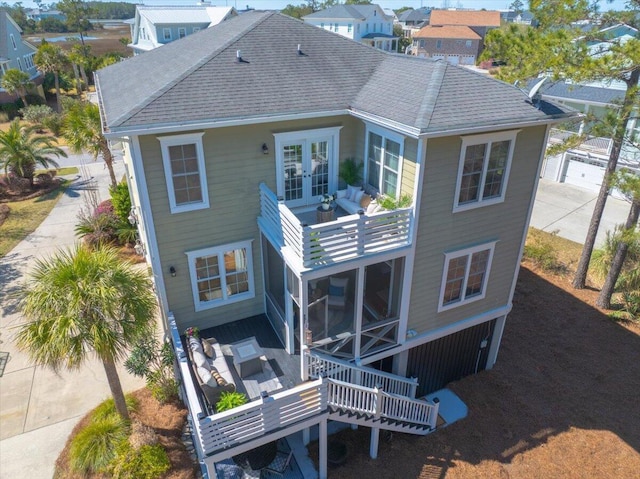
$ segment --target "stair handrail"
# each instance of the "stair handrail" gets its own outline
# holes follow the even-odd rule
[[[327,401],[328,405],[357,413],[362,413],[375,418],[384,418],[420,426],[424,426],[434,429],[436,425],[439,404],[419,399],[412,399],[405,396],[386,393],[378,388],[370,388],[334,379],[326,379],[328,386],[328,394]]]
[[[304,354],[307,356],[307,375],[312,378],[322,377],[322,376],[370,388],[378,388],[392,394],[414,398],[417,390],[418,383],[416,378],[409,378],[373,369],[365,366],[361,366],[342,360],[326,356],[314,351],[308,351]]]

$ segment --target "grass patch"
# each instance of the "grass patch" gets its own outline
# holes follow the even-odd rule
[[[62,186],[51,192],[41,196],[28,200],[8,203],[10,210],[9,214],[7,218],[0,228],[0,258],[5,256],[9,252],[21,241],[36,229],[48,215],[57,202],[61,197],[66,188],[66,181]]]
[[[578,263],[582,249],[582,245],[578,243],[559,237],[556,233],[551,233],[533,228],[529,228],[524,253],[524,259],[528,260],[537,266],[547,271],[552,271],[558,273],[565,273],[570,271],[574,271]]]
[[[78,174],[80,170],[76,167],[63,167],[61,168],[57,168],[56,171],[56,175],[59,176],[63,176],[67,175]],[[36,174],[46,173],[51,170],[45,169],[40,169],[35,171],[35,175]]]

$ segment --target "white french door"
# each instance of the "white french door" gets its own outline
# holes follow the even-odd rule
[[[338,134],[338,128],[280,134],[276,134],[276,149],[278,196],[283,198],[288,207],[298,207],[316,205],[320,195],[332,192],[336,185],[335,163],[337,162]]]

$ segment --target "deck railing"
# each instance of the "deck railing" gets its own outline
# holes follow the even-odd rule
[[[328,404],[333,407],[365,414],[377,418],[385,418],[435,428],[438,414],[438,403],[432,403],[425,400],[412,399],[388,393],[379,388],[371,388],[357,385],[335,379],[328,379]]]
[[[394,248],[410,245],[410,231],[412,207],[369,214],[358,214],[345,216],[329,222],[312,225],[303,225],[295,215],[265,184],[260,183],[261,214],[260,223],[264,230],[283,246],[287,247],[301,262],[303,267],[310,268],[333,263]]]
[[[610,138],[588,136],[580,145],[574,148],[575,149],[585,150],[591,152],[607,156],[611,153],[613,142]],[[555,129],[552,128],[549,135],[549,143],[554,144],[559,144],[571,137],[578,134],[577,132]]]
[[[365,367],[355,365],[349,362],[321,355],[315,352],[311,353],[307,351],[303,356],[307,363],[306,367],[307,373],[310,378],[315,378],[324,377],[368,388],[378,388],[388,393],[414,399],[418,384],[417,379],[413,378],[406,378]]]

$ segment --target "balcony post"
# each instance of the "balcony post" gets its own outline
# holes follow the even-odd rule
[[[364,210],[358,210],[359,219],[358,217],[357,238],[357,247],[358,255],[363,255],[365,252],[365,242],[366,244],[365,235],[365,229],[366,223]]]
[[[380,428],[378,427],[372,427],[371,430],[370,453],[370,457],[373,459],[377,459],[379,440],[379,436]]]
[[[323,419],[319,424],[319,479],[327,479],[327,457],[328,453],[327,448],[327,419]]]

